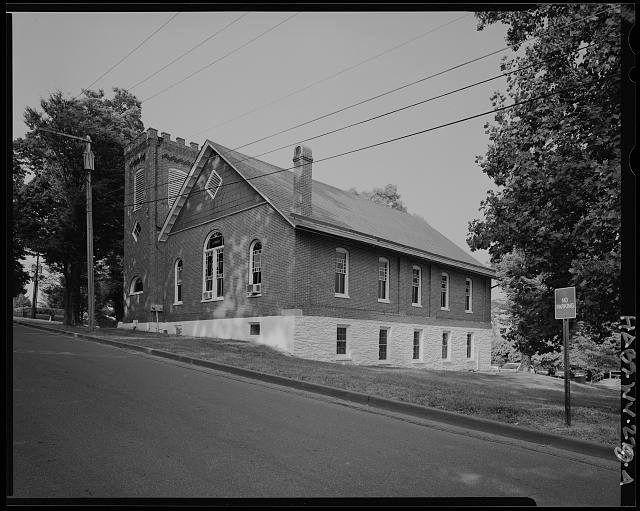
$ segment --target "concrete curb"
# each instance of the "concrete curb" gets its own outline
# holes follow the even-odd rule
[[[265,373],[220,363],[177,354],[125,342],[106,339],[92,335],[79,333],[13,319],[15,323],[47,331],[69,335],[81,339],[145,353],[150,355],[226,372],[240,376],[345,400],[377,408],[465,428],[506,437],[611,460],[614,455],[612,447],[581,440],[569,438],[519,427],[491,420],[389,399],[323,385]]]

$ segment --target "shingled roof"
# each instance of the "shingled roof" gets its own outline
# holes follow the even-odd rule
[[[494,270],[486,267],[419,217],[387,207],[313,179],[312,198],[312,213],[308,218],[292,213],[293,199],[293,172],[232,150],[214,142],[206,141],[210,146],[258,190],[286,218],[297,228],[322,232],[354,239],[401,251],[442,263],[464,268],[488,276],[494,276]]]
[[[208,140],[203,145],[161,229],[158,239],[164,241],[199,174],[199,169],[212,150],[218,154],[262,195],[295,229],[311,231],[350,239],[400,252],[491,277],[495,276],[495,271],[479,262],[419,217],[378,204],[313,179],[312,190],[312,214],[306,217],[292,212],[293,200],[293,172],[243,154]]]

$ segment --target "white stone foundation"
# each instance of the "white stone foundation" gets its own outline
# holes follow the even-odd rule
[[[296,317],[293,355],[303,358],[333,362],[367,365],[384,365],[447,370],[490,370],[492,329],[440,326],[377,321],[308,316]],[[336,331],[338,326],[347,326],[347,355],[336,355]],[[379,360],[379,332],[381,328],[387,328],[387,360]],[[414,330],[421,330],[420,357],[417,361],[413,359],[413,340]],[[449,332],[450,357],[446,360],[442,360],[442,332]],[[466,346],[467,332],[473,335],[472,358],[468,359]]]
[[[269,316],[267,317],[233,318],[173,322],[123,323],[118,324],[118,328],[132,329],[136,328],[141,331],[156,332],[166,332],[171,335],[177,335],[250,341],[268,345],[283,352],[293,353],[293,346],[294,316]],[[260,323],[260,335],[250,335],[250,327],[252,323]]]
[[[491,348],[492,330],[488,328],[476,328],[441,326],[313,316],[302,316],[293,309],[290,315],[244,318],[231,318],[175,322],[119,323],[118,328],[155,332],[166,332],[171,335],[178,335],[251,341],[267,345],[286,353],[302,358],[332,362],[365,365],[380,365],[447,370],[475,370],[486,371],[491,369]],[[338,326],[347,327],[347,355],[336,355],[336,335]],[[387,328],[387,360],[379,360],[379,332],[381,328]],[[413,360],[413,338],[415,330],[421,331],[420,358]],[[449,332],[449,359],[442,359],[442,332]],[[473,335],[472,356],[467,358],[467,332]],[[250,335],[251,323],[260,323],[260,335]]]

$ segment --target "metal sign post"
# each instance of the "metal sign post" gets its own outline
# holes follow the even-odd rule
[[[576,319],[576,310],[575,287],[555,289],[554,295],[555,299],[555,319],[562,319],[563,323],[563,329],[564,369],[565,405],[565,409],[566,425],[571,426],[570,389],[570,376],[571,370],[569,358],[569,319]]]

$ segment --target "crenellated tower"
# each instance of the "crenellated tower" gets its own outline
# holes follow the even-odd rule
[[[147,322],[156,320],[155,306],[164,304],[162,280],[164,244],[158,242],[158,233],[199,151],[199,146],[195,143],[186,144],[184,138],[177,138],[173,142],[169,133],[162,132],[159,137],[157,129],[149,128],[124,149],[125,173],[124,223],[124,322]],[[158,319],[162,321],[163,312],[159,312]]]

